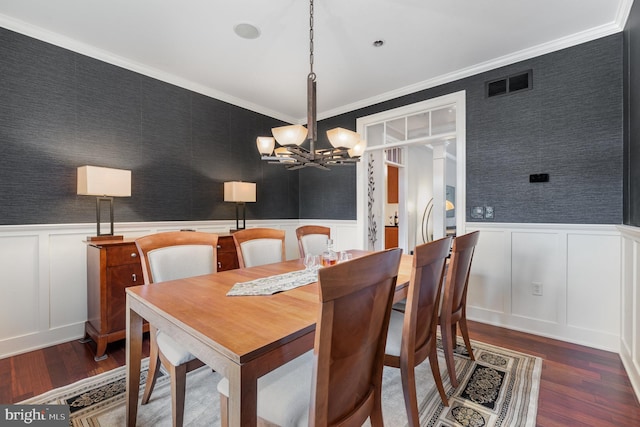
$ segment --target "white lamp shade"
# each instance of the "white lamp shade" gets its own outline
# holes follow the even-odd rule
[[[366,140],[360,140],[354,147],[348,150],[348,153],[350,157],[354,158],[361,157],[365,150],[367,146],[367,144]]]
[[[301,125],[289,125],[287,126],[278,127],[276,128],[272,128],[272,132],[275,139],[281,146],[295,145],[299,146],[304,142],[307,136],[307,128]]]
[[[131,197],[131,171],[127,170],[109,168],[93,166],[82,166],[77,168],[77,194],[82,195],[108,196],[121,197]]]
[[[256,183],[233,181],[235,182],[224,182],[224,201],[229,202],[256,202]]]
[[[342,128],[335,128],[327,131],[327,136],[331,144],[335,148],[341,148],[350,149],[354,147],[361,139],[359,134],[350,130]]]
[[[273,137],[258,137],[256,140],[257,147],[260,154],[265,155],[272,155],[275,145],[275,141]]]

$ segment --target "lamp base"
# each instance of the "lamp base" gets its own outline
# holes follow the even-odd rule
[[[123,240],[125,236],[121,235],[102,235],[98,236],[87,236],[86,241],[96,242],[97,241],[102,241],[119,240]]]

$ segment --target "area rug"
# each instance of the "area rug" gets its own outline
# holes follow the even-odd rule
[[[504,426],[535,427],[542,360],[536,357],[479,342],[471,341],[476,362],[470,360],[463,345],[458,344],[455,354],[456,371],[460,384],[456,389],[451,386],[442,353],[439,349],[439,362],[445,389],[450,401],[448,407],[443,406],[433,382],[428,360],[416,368],[417,387],[421,426],[467,426],[471,427],[492,426],[499,427]],[[26,400],[21,404],[62,404],[70,406],[72,426],[95,427],[125,426],[125,368],[121,367]],[[216,389],[220,376],[205,366],[188,374],[184,426],[195,427],[220,425],[219,410],[219,400]],[[385,367],[383,382],[383,415],[386,427],[405,427],[407,423],[399,369]],[[163,374],[158,380],[149,403],[138,408],[137,426],[171,426],[171,411],[169,377]],[[145,358],[142,367],[141,385],[145,381],[148,362]]]

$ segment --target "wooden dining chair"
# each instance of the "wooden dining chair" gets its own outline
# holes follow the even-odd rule
[[[180,231],[176,232],[163,232],[142,237],[135,240],[140,256],[145,284],[201,275],[215,273],[217,264],[217,249],[218,235],[204,232]],[[148,374],[142,399],[143,406],[149,401],[162,364],[169,372],[171,384],[172,418],[173,426],[182,426],[183,420],[185,397],[186,373],[204,364],[185,350],[170,337],[150,324],[150,350]]]
[[[395,248],[371,254],[319,270],[318,286],[320,302],[316,327],[314,349],[258,379],[258,418],[267,425],[288,426],[361,426],[368,417],[373,427],[383,427],[381,392],[384,352],[392,300],[395,288],[402,249]],[[228,402],[228,380],[222,379],[217,386],[221,396],[222,426],[226,425],[225,415]]]
[[[237,231],[232,234],[234,241],[238,257],[239,267],[243,268],[285,261],[285,230],[266,228],[251,228]]]
[[[437,332],[439,304],[443,277],[447,258],[451,247],[451,238],[447,237],[415,247],[410,280],[404,313],[394,310],[391,313],[384,359],[384,365],[400,368],[405,405],[410,427],[419,427],[419,419],[416,389],[415,367],[420,364],[428,357],[436,386],[444,405],[448,407],[448,399],[444,389],[440,373],[437,354]]]
[[[447,270],[439,318],[439,322],[446,363],[451,383],[454,387],[458,386],[453,355],[457,339],[457,324],[459,326],[467,351],[471,360],[475,360],[469,338],[466,314],[466,301],[469,275],[475,247],[479,237],[479,230],[455,238],[453,242],[450,261]]]
[[[296,228],[296,234],[298,242],[300,257],[304,258],[307,253],[314,255],[321,255],[327,248],[327,240],[331,238],[330,233],[330,227],[312,225],[307,225]]]

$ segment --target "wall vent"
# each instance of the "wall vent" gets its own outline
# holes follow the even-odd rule
[[[487,98],[509,94],[525,90],[528,90],[532,88],[532,70],[526,70],[528,71],[502,78],[486,82],[485,85],[485,95]]]

